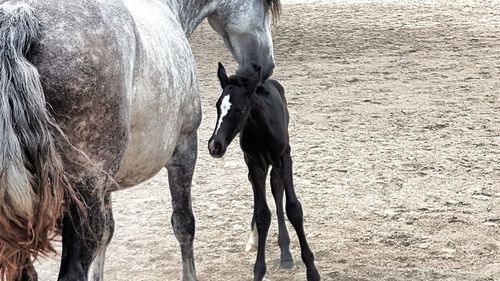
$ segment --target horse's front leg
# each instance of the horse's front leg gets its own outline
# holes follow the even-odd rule
[[[107,248],[113,236],[114,230],[114,221],[112,211],[111,193],[107,193],[104,199],[104,228],[99,249],[98,250],[97,254],[90,267],[90,270],[88,276],[90,281],[104,281],[104,272],[105,256]]]
[[[181,136],[171,159],[169,163],[166,167],[168,171],[169,183],[173,211],[171,219],[174,233],[180,244],[183,266],[183,280],[188,281],[197,281],[195,268],[193,248],[193,243],[195,232],[195,220],[192,209],[191,194],[192,177],[194,172],[197,155],[197,136],[195,132],[189,135]]]
[[[63,219],[62,234],[62,257],[58,281],[88,281],[87,276],[89,268],[97,253],[99,246],[98,242],[102,241],[105,222],[104,194],[101,192],[104,188],[105,176],[99,177],[92,177],[90,176],[71,182],[80,193],[82,201],[85,202],[87,214],[81,214],[79,207],[71,204]]]
[[[281,251],[280,264],[281,268],[289,269],[293,267],[294,263],[293,258],[289,250],[290,240],[285,221],[283,206],[284,187],[278,170],[273,167],[271,171],[271,183],[272,193],[276,204],[278,224],[279,228],[278,239],[278,243]]]
[[[265,248],[267,236],[271,221],[271,212],[267,204],[266,197],[265,186],[268,166],[261,157],[254,158],[250,157],[245,153],[245,159],[249,172],[249,179],[252,185],[254,196],[254,215],[258,236],[257,258],[254,267],[254,281],[262,281],[267,270],[265,260]]]

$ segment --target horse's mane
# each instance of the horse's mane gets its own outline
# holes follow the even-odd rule
[[[281,1],[279,0],[266,0],[267,3],[273,17],[273,20],[276,21],[279,19],[281,12]]]

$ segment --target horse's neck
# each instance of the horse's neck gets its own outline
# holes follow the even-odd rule
[[[217,5],[223,0],[161,0],[169,6],[177,15],[179,19],[181,25],[186,35],[190,36],[206,17],[213,13],[217,7]]]

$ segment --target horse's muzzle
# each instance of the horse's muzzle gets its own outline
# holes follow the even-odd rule
[[[275,68],[275,64],[273,62],[271,63],[263,66],[261,72],[261,81],[264,82],[269,78],[272,76],[274,68]]]

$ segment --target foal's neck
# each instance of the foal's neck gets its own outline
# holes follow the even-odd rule
[[[190,36],[206,17],[214,12],[221,1],[222,0],[160,0],[167,4],[177,15],[179,19],[181,25],[186,35]]]
[[[260,128],[264,129],[268,129],[268,124],[267,120],[272,114],[272,110],[269,105],[266,101],[267,96],[259,93],[256,89],[256,92],[251,96],[250,105],[251,103],[250,113],[247,118],[246,122],[252,122]]]

